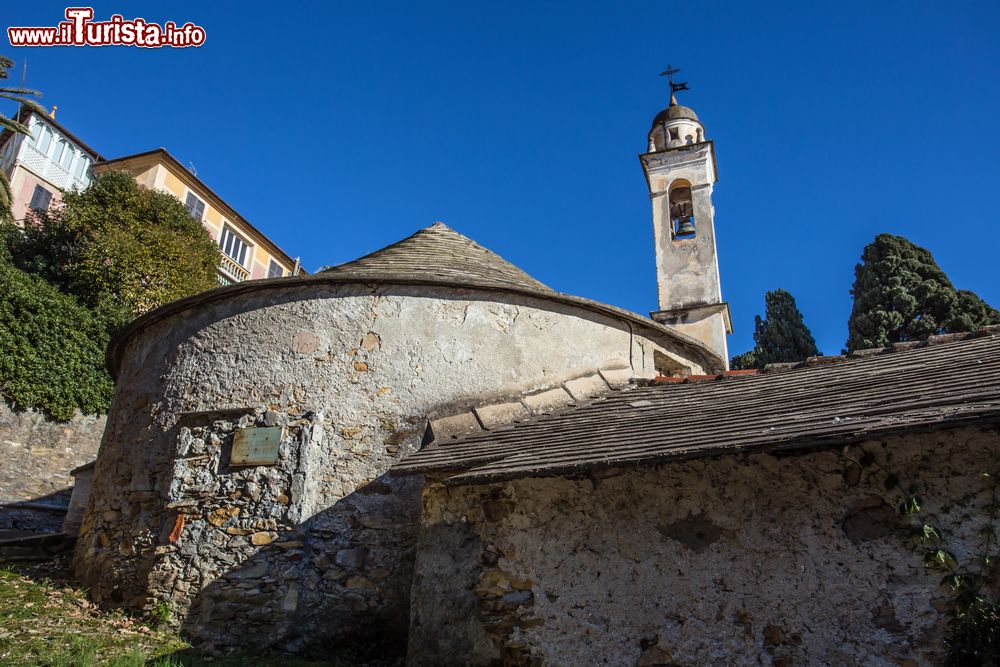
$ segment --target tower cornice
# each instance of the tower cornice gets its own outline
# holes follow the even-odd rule
[[[713,140],[707,140],[702,142],[661,150],[638,154],[647,184],[647,188],[652,194],[654,190],[650,178],[650,173],[665,170],[674,170],[699,165],[707,159],[711,159],[711,183],[718,182],[718,172]]]

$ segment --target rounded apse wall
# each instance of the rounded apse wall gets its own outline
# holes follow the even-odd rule
[[[167,309],[132,332],[119,349],[118,381],[74,558],[75,571],[99,602],[143,610],[165,602],[190,637],[217,645],[247,644],[290,650],[378,630],[384,637],[405,636],[421,483],[420,478],[393,479],[384,474],[393,463],[420,446],[428,419],[540,390],[600,369],[632,367],[638,376],[655,373],[656,360],[667,359],[701,373],[709,363],[693,354],[690,346],[657,325],[542,296],[444,285],[378,285],[313,281],[264,286],[187,307]],[[270,465],[233,466],[234,432],[250,426],[271,430],[274,460]]]

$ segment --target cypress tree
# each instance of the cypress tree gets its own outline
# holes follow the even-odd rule
[[[782,288],[765,293],[765,319],[755,315],[754,349],[733,358],[730,364],[733,369],[761,368],[769,363],[792,362],[804,361],[807,357],[819,354],[814,338],[805,323],[793,296]]]
[[[864,249],[861,263],[855,267],[855,281],[851,292],[854,298],[853,309],[848,323],[849,335],[847,343],[847,351],[888,346],[892,343],[925,339],[931,335],[974,330],[983,325],[1000,323],[1000,313],[970,291],[956,290],[949,279],[936,263],[929,251],[902,237],[882,233]]]

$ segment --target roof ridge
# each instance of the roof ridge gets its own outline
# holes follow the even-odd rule
[[[898,342],[885,347],[862,349],[839,355],[820,355],[812,356],[801,362],[778,362],[765,365],[759,372],[766,373],[781,372],[806,367],[836,363],[845,361],[861,359],[924,348],[932,346],[1000,335],[1000,325],[985,325],[973,331],[933,335],[923,340]]]

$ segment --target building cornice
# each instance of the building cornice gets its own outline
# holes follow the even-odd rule
[[[664,158],[676,156],[683,152],[689,152],[699,148],[708,147],[711,157],[713,173],[713,183],[718,181],[718,174],[716,157],[714,147],[714,139],[666,149],[658,151],[654,151],[638,154],[642,166],[648,189],[652,193],[652,186],[650,180],[650,169],[664,164],[668,161],[664,159],[656,164],[650,164],[654,158]],[[688,160],[671,160],[670,162],[673,167],[696,163],[701,161],[702,157],[695,157]]]

